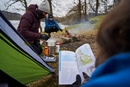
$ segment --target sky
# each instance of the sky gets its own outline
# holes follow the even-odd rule
[[[52,1],[53,5],[53,15],[58,17],[62,17],[65,16],[70,9],[74,4],[74,1],[79,1],[77,0],[52,0],[53,2]],[[10,7],[9,8],[7,11],[14,12],[16,12],[22,15],[25,13],[25,10],[17,10],[22,8],[23,9],[24,9],[20,2],[16,3]],[[4,10],[9,4],[10,3],[12,2],[6,3],[10,0],[0,0],[0,10]],[[27,0],[29,6],[31,4],[37,4],[38,5],[44,0]],[[112,3],[112,0],[108,0],[111,1]]]
[[[69,9],[67,9],[73,6],[70,4],[74,4],[72,2],[75,0],[61,0],[63,1],[59,0],[53,0],[55,4],[54,3],[53,10],[54,16],[58,16],[59,17],[65,16]],[[25,13],[25,11],[19,10],[15,10],[20,8],[21,10],[21,8],[24,9],[22,5],[20,4],[22,3],[16,3],[10,7],[9,8],[7,11],[20,13],[21,15]],[[6,3],[10,0],[0,0],[0,9],[3,10],[7,7],[9,3],[10,3],[12,2]],[[38,5],[44,0],[26,0],[28,1],[28,5],[33,4],[37,4]]]

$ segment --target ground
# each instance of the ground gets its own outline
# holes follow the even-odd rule
[[[63,50],[69,50],[74,51],[80,46],[86,43],[89,43],[96,58],[98,51],[98,50],[96,42],[96,37],[97,31],[95,28],[95,30],[84,32],[86,33],[80,33],[79,36],[80,34],[79,39],[79,41],[75,41],[69,42],[62,44],[61,43],[60,49]],[[67,86],[59,86],[58,83],[58,56],[57,58],[57,62],[55,63],[50,63],[48,64],[56,70],[56,73],[54,74],[52,74],[46,77],[40,79],[36,81],[32,82],[28,84],[27,83],[27,87],[69,87]]]

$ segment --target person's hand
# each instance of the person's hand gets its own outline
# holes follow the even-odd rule
[[[81,87],[81,78],[79,74],[76,75],[76,81],[70,86],[73,87]],[[85,80],[82,82],[84,82],[88,81],[89,77],[85,72],[82,72],[83,76]]]
[[[45,34],[41,34],[40,37],[40,39],[47,40],[51,37]]]
[[[53,26],[53,29],[55,29],[55,26]]]
[[[76,81],[70,86],[73,87],[80,87],[81,85],[81,78],[79,74],[76,75]]]
[[[55,30],[56,27],[54,23],[53,27]]]
[[[58,29],[62,32],[64,30],[60,29]]]

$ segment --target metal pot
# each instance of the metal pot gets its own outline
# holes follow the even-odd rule
[[[46,42],[47,47],[48,45],[49,51],[49,56],[53,55],[55,52],[55,50],[56,40],[52,39],[48,39]]]

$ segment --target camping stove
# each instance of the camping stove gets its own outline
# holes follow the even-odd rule
[[[52,39],[48,39],[46,42],[47,47],[48,45],[49,51],[49,56],[53,56],[55,52],[55,50],[56,40]]]

